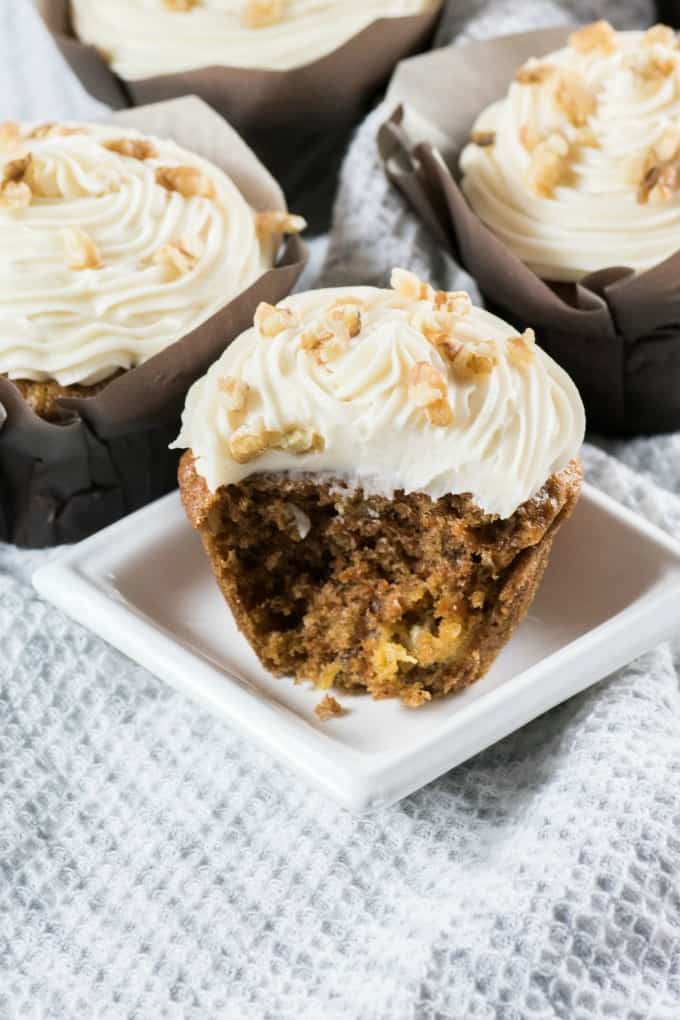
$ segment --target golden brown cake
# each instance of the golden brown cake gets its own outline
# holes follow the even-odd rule
[[[465,293],[437,292],[404,271],[395,271],[392,290],[357,288],[310,292],[258,310],[255,328],[240,336],[189,394],[178,445],[188,447],[180,465],[180,491],[189,520],[200,535],[218,584],[249,644],[271,672],[313,682],[319,688],[367,689],[375,698],[398,697],[409,707],[463,688],[482,676],[523,618],[539,586],[557,530],[572,512],[580,491],[581,471],[577,456],[585,427],[580,397],[566,374],[536,346],[530,331],[518,337],[506,323],[471,305]]]

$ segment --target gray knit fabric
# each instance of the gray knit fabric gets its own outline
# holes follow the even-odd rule
[[[0,1020],[294,1020],[605,1020],[676,1020],[680,1015],[680,648],[658,649],[389,809],[357,819],[310,791],[227,728],[38,598],[29,585],[30,570],[47,555],[0,549]],[[345,167],[324,280],[383,279],[391,264],[411,265],[444,285],[457,274],[386,185],[375,161],[373,138],[377,116],[359,131]],[[1,2],[0,15],[0,116],[87,115],[89,104],[36,28],[28,7]],[[585,449],[590,481],[673,534],[680,535],[680,440],[677,436]],[[457,8],[475,9],[464,30],[471,35],[523,26],[517,10],[530,9],[533,24],[567,17],[557,4],[457,4],[449,12],[450,32],[460,24]],[[649,20],[647,6],[628,4],[626,23]],[[576,5],[584,17],[623,5]]]

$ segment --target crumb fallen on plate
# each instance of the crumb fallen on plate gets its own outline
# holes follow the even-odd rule
[[[348,711],[338,702],[336,698],[331,695],[327,695],[315,706],[315,713],[321,721],[326,721],[331,718],[345,715]]]

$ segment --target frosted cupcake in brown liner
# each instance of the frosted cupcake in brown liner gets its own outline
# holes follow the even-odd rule
[[[215,576],[240,628],[267,669],[320,687],[369,691],[375,698],[396,697],[413,707],[471,684],[485,673],[524,616],[542,579],[556,532],[575,506],[582,485],[578,453],[584,433],[584,409],[571,379],[535,343],[531,329],[520,335],[503,321],[472,305],[465,292],[438,292],[406,271],[394,270],[391,290],[361,287],[313,291],[257,308],[254,327],[241,335],[189,392],[177,446],[187,448],[180,465],[180,491],[189,520],[200,534]]]
[[[489,303],[521,328],[526,318],[538,329],[540,342],[571,372],[585,399],[591,426],[621,433],[673,428],[680,426],[680,338],[677,333],[680,290],[675,283],[680,259],[680,52],[674,30],[659,24],[645,32],[618,32],[602,20],[569,33],[564,47],[521,61],[504,95],[478,112],[460,156],[450,149],[446,160],[459,162],[459,184],[427,145],[412,149],[420,186],[417,190],[431,217],[453,242],[454,251],[477,279]],[[513,55],[531,46],[532,34],[495,40],[484,59],[483,44],[475,44],[465,66],[492,61],[492,46],[503,60],[491,64],[497,76]],[[455,132],[463,127],[450,117]]]
[[[283,234],[299,232],[305,222],[281,209],[256,211],[224,170],[166,138],[150,136],[119,124],[0,124],[0,400],[7,418],[0,428],[0,490],[6,538],[29,545],[75,538],[172,487],[173,456],[157,446],[180,416],[178,404],[191,382],[205,370],[206,339],[225,309],[273,270]],[[88,524],[85,510],[78,511],[78,522],[58,527],[73,488],[78,503],[89,490],[106,494]],[[116,420],[113,439],[128,441],[128,462],[95,466],[108,428]],[[196,337],[193,371],[191,349],[170,350],[184,338]],[[43,489],[38,480],[52,459],[55,477]],[[211,335],[206,343],[216,357],[230,337],[224,333],[218,346]],[[87,440],[82,432],[86,422],[92,427]]]

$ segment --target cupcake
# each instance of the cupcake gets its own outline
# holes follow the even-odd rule
[[[103,487],[117,493],[115,516],[161,493],[149,480],[156,476],[162,492],[168,490],[173,468],[172,456],[148,445],[155,427],[164,435],[180,415],[177,401],[204,368],[201,337],[218,315],[273,268],[283,233],[298,231],[305,223],[281,210],[255,211],[225,171],[173,142],[115,124],[0,124],[0,224],[3,240],[0,256],[0,402],[8,418],[0,429],[0,465],[16,483],[1,487],[5,519],[13,522],[4,537],[31,544],[30,532],[44,534],[64,509],[71,479],[81,496],[89,481],[87,466],[95,463],[109,425],[119,442],[127,432],[143,431],[146,456],[129,437],[131,464],[109,464]],[[51,495],[24,486],[44,472],[51,457],[56,458],[55,474],[49,483]],[[137,494],[122,495],[115,480],[127,472],[133,472]],[[57,531],[55,540],[78,538],[89,530],[82,519],[74,533]],[[192,352],[176,345],[186,336],[196,339],[192,375]],[[31,505],[42,519],[38,524],[22,520]],[[213,357],[223,349],[223,343],[212,341]],[[87,437],[82,433],[83,419],[91,426]],[[138,375],[148,362],[149,373]]]
[[[573,282],[604,268],[620,264],[642,273],[675,253],[680,246],[680,55],[674,30],[660,24],[645,32],[618,32],[602,20],[571,33],[566,47],[520,66],[505,97],[483,111],[474,125],[470,143],[461,154],[462,190],[476,215],[538,276],[548,281]]]
[[[567,370],[582,393],[591,429],[618,436],[680,429],[680,171],[680,51],[674,31],[660,24],[644,32],[617,32],[604,20],[571,31],[552,29],[467,44],[452,52],[440,51],[401,66],[393,89],[403,105],[382,128],[380,142],[389,175],[477,282],[489,308],[520,330],[533,326],[541,346]],[[439,84],[443,77],[462,101],[454,107],[441,105]],[[408,115],[411,106],[431,119],[433,127]]]
[[[257,309],[254,326],[241,335],[189,392],[177,446],[186,450],[180,465],[180,490],[188,518],[200,535],[218,585],[243,633],[268,671],[317,685],[369,692],[376,698],[397,697],[410,707],[469,686],[485,673],[524,616],[542,579],[555,535],[577,501],[582,480],[578,455],[584,432],[584,409],[571,379],[535,343],[531,329],[519,335],[503,321],[472,305],[466,292],[437,292],[409,272],[394,270],[391,290],[362,287],[309,291]]]
[[[134,81],[215,66],[285,71],[319,60],[343,46],[377,20],[424,14],[440,5],[430,0],[368,0],[362,3],[332,0],[312,4],[304,0],[154,0],[71,0],[72,19],[76,35],[84,42],[95,46],[104,54],[115,74],[125,81]]]
[[[292,203],[310,220],[315,230],[326,229],[337,174],[351,131],[400,59],[423,48],[431,37],[443,0],[369,0],[365,3],[343,0],[181,0],[71,0],[69,17],[69,0],[37,0],[63,54],[88,90],[113,107],[142,104],[184,95],[199,95],[239,131],[283,186]]]

